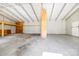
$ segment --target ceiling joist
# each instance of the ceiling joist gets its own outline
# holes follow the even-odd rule
[[[5,7],[7,6],[0,5],[0,7],[4,7],[2,8],[4,9],[11,14],[18,20],[16,21],[21,21],[17,19],[22,19],[20,18],[14,13],[12,12],[14,11],[12,11],[7,8]]]
[[[15,10],[20,16],[28,22],[30,22],[27,18],[20,13],[15,7],[15,6],[9,4],[8,6],[13,6],[11,8]]]
[[[39,22],[39,20],[35,11],[31,3],[28,4],[31,6],[31,7],[33,11],[38,22]]]
[[[66,18],[66,21],[74,14],[79,10],[79,8],[75,10],[71,15]]]
[[[24,11],[26,14],[27,16],[28,14],[28,16],[32,21],[33,23],[34,21],[35,20],[31,17],[22,4],[18,4]]]
[[[13,18],[12,21],[17,22],[15,20],[17,19],[15,18],[8,13],[4,12],[6,11],[0,10],[0,13],[3,13],[11,18]]]
[[[2,8],[4,9],[8,12],[14,16],[14,18],[18,19],[15,21],[22,21],[22,19],[14,13],[12,12],[14,11],[8,10],[10,9],[6,8],[10,6],[5,7],[7,6],[5,5],[1,5],[0,3],[0,7],[4,7]]]
[[[63,21],[74,9],[74,7],[75,9],[78,4],[75,4],[71,9],[62,19]]]
[[[53,12],[55,4],[54,2],[53,4],[50,16],[49,15],[49,19],[50,21],[53,13]]]
[[[12,19],[2,14],[0,14],[2,16],[10,20],[11,22],[12,20]]]
[[[55,20],[56,21],[58,19],[62,12],[66,5],[66,2],[61,9]]]
[[[0,4],[0,7],[1,9],[0,9],[0,15],[2,15],[5,16],[7,19],[10,19],[11,21],[15,21],[16,20],[16,21],[19,21],[22,20],[25,21],[26,20],[27,22],[31,22],[31,21],[34,22],[35,19],[39,22],[41,18],[41,17],[38,17],[38,14],[36,13],[37,11],[35,10],[34,5],[30,3],[29,3],[30,7],[33,9],[31,11],[33,11],[35,17],[35,19],[32,16],[30,13],[28,13],[29,10],[27,10],[28,7],[25,8],[26,4],[23,5],[23,4],[17,3],[17,4],[8,4],[7,2],[6,4]],[[71,5],[71,9],[68,10],[68,11],[65,11],[64,7],[65,8],[65,5],[67,8],[70,8],[68,6],[66,6],[66,3],[64,3],[64,5],[62,4],[61,8],[59,8],[58,14],[54,14],[55,13],[54,10],[56,10],[57,11],[57,9],[54,8],[59,6],[58,5],[57,6],[55,6],[57,3],[53,3],[52,7],[51,7],[51,11],[49,10],[48,11],[52,12],[49,14],[48,18],[49,18],[49,22],[51,19],[53,17],[52,14],[54,14],[56,16],[55,21],[58,20],[59,18],[61,18],[61,20],[68,20],[73,15],[73,13],[77,12],[75,10],[76,10],[76,6],[79,5],[79,4],[76,3],[73,6]],[[23,13],[22,13],[19,11],[18,7],[20,7],[22,9],[23,12],[26,12],[23,14]],[[41,9],[42,7],[46,7],[46,6],[44,6],[46,4],[40,3],[41,4]],[[27,15],[29,18],[28,20],[26,16]],[[67,12],[65,14],[63,12]],[[19,4],[19,5],[17,6],[17,4]],[[24,15],[24,14],[26,14]],[[14,18],[12,19],[12,18]],[[38,7],[39,8],[39,7]],[[29,8],[30,9],[30,8]],[[40,11],[39,11],[40,12]],[[75,11],[75,12],[74,12]]]

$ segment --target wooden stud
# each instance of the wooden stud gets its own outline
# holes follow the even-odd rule
[[[4,37],[4,22],[2,22],[2,37]]]

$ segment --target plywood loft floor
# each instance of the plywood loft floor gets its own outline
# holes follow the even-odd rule
[[[42,56],[46,54],[51,54],[53,56],[55,54],[63,56],[77,56],[78,55],[79,57],[79,38],[77,37],[70,36],[66,35],[47,35],[49,36],[45,39],[43,39],[38,35],[32,35],[31,34],[32,38],[31,37],[32,41],[28,41],[31,43],[23,45],[26,46],[20,50],[16,51],[18,52],[17,55],[26,56]],[[25,39],[26,35],[24,35],[22,37],[21,33],[20,35],[16,35],[15,33],[15,39],[19,38],[17,37],[20,36],[22,38],[24,36]],[[1,53],[1,48],[0,50],[0,55]],[[9,51],[9,53],[11,52],[13,51]],[[15,42],[14,46],[16,44]],[[12,48],[13,50],[13,47]]]

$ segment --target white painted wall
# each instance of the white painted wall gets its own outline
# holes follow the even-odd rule
[[[65,21],[58,20],[56,21],[48,21],[47,24],[47,33],[50,34],[65,34]],[[40,25],[36,24],[38,25],[34,24],[26,24],[26,26],[24,26],[24,28],[23,32],[26,33],[33,34],[31,33],[35,34],[39,34],[40,32]],[[35,25],[37,26],[32,26]],[[30,26],[27,26],[28,25]]]
[[[37,23],[27,23],[29,24],[25,23],[24,22],[23,33],[34,34],[40,34],[40,25]]]
[[[48,34],[65,34],[65,21],[57,20],[58,21],[53,20],[51,21],[49,21],[47,25],[47,30]]]
[[[75,12],[66,22],[66,34],[72,35],[72,23],[77,22],[79,22],[79,10]],[[73,34],[75,36],[79,36],[79,35]],[[75,33],[76,33],[76,32],[75,31]]]
[[[24,31],[24,33],[33,34],[39,34],[40,32],[40,26],[38,25],[32,26],[34,25],[28,25],[30,26],[27,25],[25,26],[24,27],[23,33]]]

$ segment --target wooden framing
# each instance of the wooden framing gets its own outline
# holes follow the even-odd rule
[[[15,24],[13,24],[9,22],[0,22],[0,24],[4,23],[4,25],[15,26],[17,25]]]
[[[52,8],[51,13],[49,19],[50,20],[51,20],[54,9],[55,5],[55,4],[54,2]]]
[[[4,25],[16,26],[16,24],[12,24],[8,22],[4,22]]]
[[[1,25],[3,23],[1,22],[0,22]]]
[[[65,3],[57,16],[55,20],[56,22],[57,20],[61,14],[66,5],[66,3]]]
[[[0,22],[0,23],[2,27],[2,29],[0,31],[0,35],[3,37],[9,33],[10,33],[10,30],[6,30],[4,29],[4,25],[15,26],[17,25],[15,24],[13,24],[9,22],[5,22],[4,21]]]
[[[45,9],[43,8],[42,7],[41,14],[41,36],[44,40],[47,36],[47,32],[46,28],[47,20],[47,14]]]
[[[24,11],[32,21],[33,23],[34,21],[34,20],[29,14],[22,4],[19,4],[19,5]]]
[[[16,33],[23,33],[23,22],[16,22]]]
[[[11,8],[15,10],[24,20],[25,18],[27,22],[30,22],[27,18],[20,13],[14,6],[9,4],[8,6],[13,6]]]
[[[4,29],[4,25],[15,26],[16,26],[16,33],[23,33],[23,23],[25,22],[18,22],[18,21],[14,24],[13,24],[9,22],[5,22],[4,21],[0,22],[1,26],[2,24],[2,29],[0,30],[0,34],[3,38],[5,34],[6,35],[11,33],[11,31],[10,30],[6,30]]]
[[[0,36],[4,37],[4,22],[2,22],[2,35]]]
[[[22,19],[14,13],[5,6],[1,5],[0,6],[3,6],[5,9],[7,11],[13,15],[16,17],[14,18],[18,18],[17,20],[20,21],[18,20],[19,19]]]
[[[39,23],[39,19],[36,13],[32,4],[30,2],[29,4],[31,7],[37,20]]]

